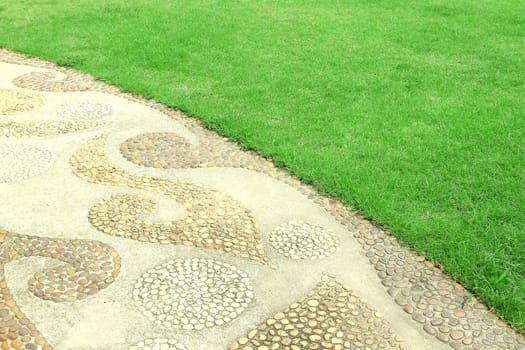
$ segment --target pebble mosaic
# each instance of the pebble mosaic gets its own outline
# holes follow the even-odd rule
[[[57,107],[57,114],[62,117],[66,119],[93,120],[97,120],[106,116],[110,115],[112,112],[112,107],[107,104],[90,100],[84,100],[77,103],[68,103],[62,104]]]
[[[295,260],[304,259],[308,259],[312,260],[326,257],[332,254],[336,251],[339,244],[339,240],[333,232],[319,225],[314,225],[299,221],[291,221],[286,223],[281,224],[270,233],[269,240],[272,246],[282,255]]]
[[[136,218],[136,214],[150,214],[156,209],[155,201],[134,195],[115,195],[96,204],[89,213],[89,220],[99,230],[109,234],[143,241],[199,247],[223,251],[242,258],[248,258],[272,266],[264,250],[261,233],[251,211],[230,196],[203,186],[180,180],[133,175],[110,163],[106,158],[104,149],[107,135],[103,134],[86,142],[72,157],[70,162],[74,173],[81,178],[93,183],[105,185],[120,186],[144,190],[170,197],[183,205],[187,212],[186,218],[172,223],[153,223]]]
[[[95,84],[95,80],[87,75],[75,73],[71,71],[65,71],[61,72],[64,77],[62,77],[55,72],[49,71],[43,72],[33,72],[22,75],[14,79],[12,83],[16,86],[23,88],[34,90],[54,92],[86,91],[92,89]]]
[[[0,229],[0,349],[16,349],[51,350],[51,346],[43,337],[32,322],[27,318],[17,305],[6,283],[4,267],[7,263],[24,258],[34,256],[46,257],[61,261],[63,264],[37,272],[28,280],[28,288],[37,297],[55,302],[71,302],[84,299],[107,287],[114,282],[120,271],[120,258],[117,252],[109,246],[98,241],[61,239],[40,237],[18,234]]]
[[[147,133],[135,136],[125,141],[121,146],[121,153],[126,159],[135,164],[147,167],[162,168],[188,168],[211,167],[246,167],[249,163],[249,158],[246,154],[234,152],[234,150],[222,147],[215,147],[218,145],[211,140],[201,139],[199,145],[193,146],[187,141],[175,133],[163,132],[156,133]]]
[[[0,143],[0,183],[9,183],[24,180],[41,174],[48,170],[54,162],[56,157],[53,153],[46,149],[35,145],[27,145],[4,143]]]
[[[0,48],[0,60],[8,63],[28,65],[60,72],[67,77],[61,81],[53,81],[55,74],[32,73],[15,79],[16,84],[30,89],[52,91],[92,90],[116,95],[161,111],[181,123],[200,139],[199,145],[193,146],[173,133],[152,133],[140,135],[125,142],[121,148],[122,155],[136,164],[162,168],[219,166],[244,168],[261,172],[293,187],[324,209],[352,232],[364,250],[386,289],[403,310],[408,313],[421,328],[455,349],[508,349],[525,350],[525,339],[475,298],[470,298],[468,292],[432,263],[401,244],[390,234],[337,201],[319,194],[311,186],[303,184],[284,170],[275,168],[272,162],[240,149],[235,144],[203,127],[200,122],[155,101],[121,92],[116,88],[68,68],[59,67],[51,63],[28,57]],[[148,157],[146,150],[160,154]],[[267,349],[266,345],[251,348],[260,350]],[[0,124],[0,136],[4,133]],[[171,148],[174,156],[169,155]],[[22,136],[28,134],[16,132]]]
[[[41,106],[45,104],[45,100],[44,96],[39,93],[28,91],[17,90],[11,89],[0,89],[0,115],[8,115],[20,113],[29,111]]]
[[[186,348],[175,340],[174,339],[158,338],[148,338],[130,347],[129,346],[129,350],[186,350]]]
[[[234,266],[217,261],[197,258],[190,259],[177,259],[158,266],[145,273],[136,283],[133,296],[138,307],[146,316],[157,324],[167,327],[188,330],[200,330],[221,325],[238,317],[250,303],[253,297],[252,284],[247,274]]]
[[[11,138],[38,137],[53,136],[75,132],[94,128],[107,124],[96,121],[82,121],[67,121],[27,122],[5,121],[0,121],[0,137]]]
[[[325,349],[339,350],[346,349],[406,349],[405,345],[390,327],[389,322],[384,319],[382,315],[371,308],[366,301],[360,298],[350,289],[346,287],[332,275],[324,274],[318,284],[309,294],[290,306],[284,312],[279,312],[230,346],[228,350],[259,350],[280,349],[284,350]]]

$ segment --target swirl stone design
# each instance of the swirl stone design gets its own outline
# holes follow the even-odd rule
[[[250,163],[248,155],[243,152],[238,152],[238,150],[219,147],[211,140],[201,139],[199,145],[193,146],[183,138],[174,133],[168,132],[158,132],[141,134],[128,139],[121,146],[121,153],[126,159],[135,164],[147,167],[162,168],[190,168],[213,167],[244,167]]]
[[[34,92],[10,89],[0,89],[0,115],[9,115],[13,114],[20,113],[32,110],[45,104],[45,100],[44,96],[39,93]]]
[[[116,195],[109,199],[104,199],[93,207],[90,213],[90,221],[97,229],[110,234],[135,239],[163,243],[180,244],[217,250],[221,250],[239,257],[251,259],[273,267],[263,248],[261,235],[255,219],[249,209],[243,207],[238,201],[223,193],[185,181],[133,175],[112,164],[106,159],[104,148],[107,135],[103,134],[86,142],[72,157],[70,162],[74,173],[81,178],[96,184],[127,187],[144,190],[168,196],[183,205],[188,213],[185,218],[175,223],[151,223],[135,218],[135,215],[152,213],[155,208],[154,202],[135,195]]]
[[[273,247],[282,255],[295,260],[302,259],[311,259],[311,260],[323,258],[328,256],[335,252],[339,244],[337,236],[331,231],[319,225],[314,225],[299,221],[292,221],[280,225],[271,232],[269,239]]]
[[[38,272],[28,281],[29,290],[37,297],[56,302],[71,302],[83,299],[98,292],[114,282],[120,271],[120,258],[117,252],[109,246],[97,241],[46,238],[19,234],[0,229],[0,343],[3,349],[27,349],[50,350],[51,346],[40,333],[34,325],[24,314],[17,305],[6,284],[4,266],[8,263],[25,257],[38,256],[52,258],[64,263]]]
[[[360,298],[350,289],[346,287],[332,275],[324,274],[318,284],[309,294],[290,306],[283,312],[279,312],[245,336],[239,338],[228,350],[271,349],[296,350],[305,349],[356,349],[360,348],[373,349],[406,349],[405,345],[399,337],[395,335],[388,321],[384,319],[382,315],[371,308],[366,301]]]
[[[212,260],[195,258],[191,259],[177,259],[158,266],[144,274],[136,283],[133,296],[139,308],[145,315],[156,323],[169,327],[190,330],[198,330],[221,325],[237,317],[248,305],[253,297],[251,281],[246,273],[231,265]]]
[[[0,164],[3,164],[0,168],[0,183],[9,183],[19,181],[42,174],[49,169],[55,160],[55,155],[51,152],[43,148],[31,145],[9,144],[0,144]]]

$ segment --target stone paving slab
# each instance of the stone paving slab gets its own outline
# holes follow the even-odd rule
[[[265,159],[239,149],[235,144],[201,127],[199,122],[153,101],[126,94],[83,73],[0,49],[0,258],[0,349],[260,349],[525,349],[525,340],[429,261],[400,245],[392,236],[334,200],[322,196]]]

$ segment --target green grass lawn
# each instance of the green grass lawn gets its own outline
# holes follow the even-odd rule
[[[212,128],[270,157],[308,182],[345,201],[393,231],[408,244],[444,265],[446,269],[518,328],[525,331],[525,4],[519,0],[358,0],[338,1],[162,0],[65,1],[22,0],[0,2],[0,45],[86,71],[128,90],[153,98],[202,118]]]

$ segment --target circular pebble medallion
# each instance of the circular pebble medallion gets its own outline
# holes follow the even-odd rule
[[[32,92],[10,89],[0,89],[0,115],[5,115],[19,113],[29,111],[33,109],[41,106],[45,104],[45,99],[41,94],[36,92]]]
[[[73,119],[92,120],[98,119],[108,115],[112,113],[112,109],[110,105],[104,103],[96,102],[89,100],[85,100],[77,103],[69,103],[63,104],[57,107],[57,112],[61,117],[69,119]]]
[[[140,310],[149,318],[157,324],[180,329],[197,330],[221,325],[237,317],[248,305],[253,298],[252,285],[251,281],[246,273],[231,265],[211,260],[195,258],[191,259],[177,259],[158,266],[145,273],[136,283],[133,296]]]
[[[23,180],[41,174],[50,168],[55,159],[55,155],[49,151],[39,147],[26,145],[12,144],[0,144],[0,164],[3,164],[0,168],[0,183],[8,183]]]
[[[135,344],[128,349],[130,350],[185,350],[186,348],[175,340],[174,339],[158,338],[153,339],[146,339]]]
[[[289,258],[297,260],[302,259],[306,260],[309,259],[313,260],[329,256],[336,251],[339,241],[336,235],[330,230],[318,225],[314,225],[299,221],[291,221],[280,225],[271,232],[269,238],[271,245],[282,255]]]

